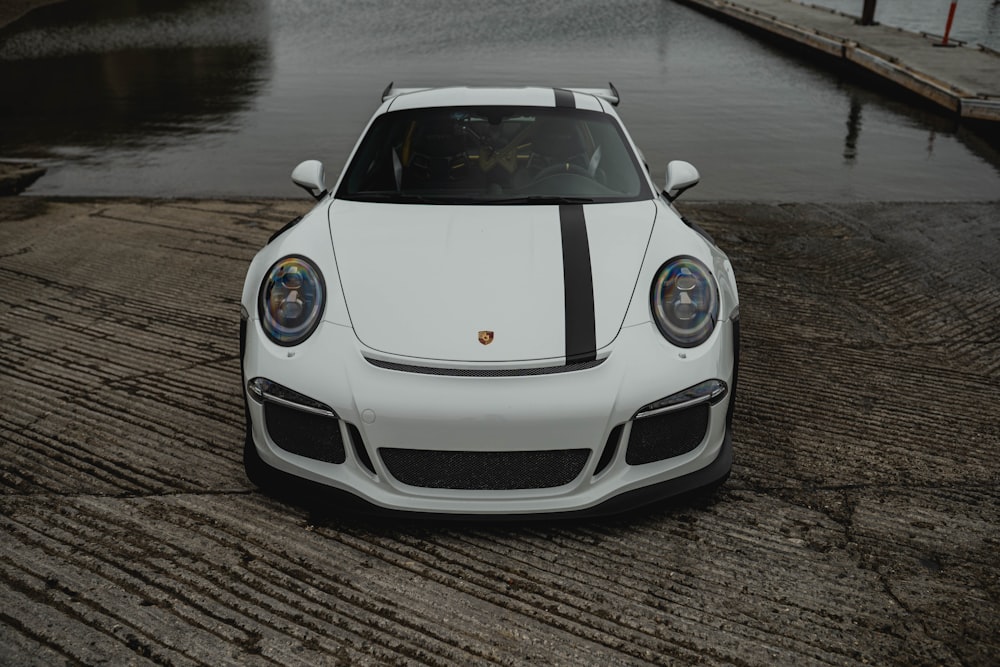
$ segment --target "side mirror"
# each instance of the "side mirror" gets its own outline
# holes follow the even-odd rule
[[[700,175],[697,169],[691,164],[686,161],[675,160],[668,163],[666,173],[666,180],[664,189],[664,193],[669,201],[674,201],[681,193],[697,184],[700,180]]]
[[[318,200],[327,194],[325,183],[325,171],[322,162],[315,160],[307,160],[302,162],[294,168],[291,175],[292,181],[298,186],[303,188],[313,197]]]

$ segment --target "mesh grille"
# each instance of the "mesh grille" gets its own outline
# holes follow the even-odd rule
[[[402,483],[418,487],[475,490],[503,490],[549,488],[569,483],[580,474],[590,454],[589,449],[506,452],[465,452],[380,448],[379,454],[391,474]]]
[[[345,462],[346,456],[338,419],[316,415],[269,402],[265,402],[264,407],[266,428],[271,440],[283,450],[312,459],[339,464]]]
[[[636,419],[633,423],[626,454],[626,462],[631,465],[636,465],[660,461],[687,453],[696,448],[704,438],[708,426],[710,409],[707,402],[696,406],[643,419]]]
[[[540,367],[487,369],[430,367],[402,364],[365,357],[368,363],[380,368],[397,371],[429,375],[461,377],[516,377],[545,375],[579,371],[593,368],[602,364],[605,359],[597,359],[588,361],[557,366]]]

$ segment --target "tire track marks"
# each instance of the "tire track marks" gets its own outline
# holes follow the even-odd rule
[[[248,485],[241,470],[242,413],[236,340],[239,288],[250,256],[274,229],[301,212],[301,202],[108,202],[52,202],[34,218],[17,215],[18,202],[0,202],[0,279],[19,288],[0,292],[0,401],[17,408],[0,412],[0,608],[0,657],[0,662],[83,662],[199,664],[734,664],[988,664],[998,653],[1000,596],[992,562],[1000,545],[996,455],[1000,426],[984,405],[999,380],[1000,277],[980,228],[995,217],[995,206],[862,206],[695,204],[685,208],[731,252],[744,299],[744,363],[736,415],[737,462],[733,477],[713,504],[677,507],[603,521],[504,525],[379,523],[339,517],[336,505],[297,507],[263,497]]]

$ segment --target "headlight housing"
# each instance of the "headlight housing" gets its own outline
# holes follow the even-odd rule
[[[325,304],[325,284],[321,271],[304,256],[291,255],[278,260],[268,271],[259,290],[258,309],[262,328],[271,341],[282,346],[292,346],[304,341],[319,324]]]
[[[688,348],[698,346],[710,337],[719,318],[719,289],[711,272],[701,261],[689,256],[678,256],[661,265],[653,281],[651,291],[651,309],[658,328],[665,338],[677,347]]]

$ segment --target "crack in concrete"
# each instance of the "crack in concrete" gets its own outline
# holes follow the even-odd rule
[[[877,579],[885,596],[905,614],[908,620],[917,622],[924,637],[929,641],[940,645],[945,648],[959,665],[969,665],[968,661],[964,660],[954,644],[936,634],[926,618],[895,592],[892,577],[876,548],[870,545],[866,546],[855,532],[855,519],[860,503],[859,494],[870,491],[878,491],[891,495],[892,491],[913,490],[935,490],[956,488],[992,491],[996,488],[993,482],[984,481],[976,484],[963,483],[959,484],[896,484],[892,485],[870,484],[847,484],[824,486],[814,486],[807,488],[774,486],[768,487],[757,485],[745,490],[767,498],[779,498],[783,501],[806,510],[819,512],[842,528],[844,540],[841,550],[860,570],[871,572]],[[841,499],[840,508],[812,496],[818,493],[837,494]],[[791,494],[800,494],[797,499]]]

